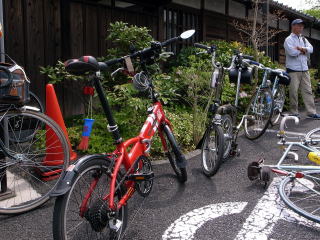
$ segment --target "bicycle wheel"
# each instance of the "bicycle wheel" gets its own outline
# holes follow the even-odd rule
[[[10,141],[19,141],[19,143],[26,142],[30,140],[33,136],[33,134],[38,130],[33,127],[41,128],[45,125],[41,125],[31,124],[27,126],[19,126],[22,122],[17,119],[17,116],[14,121],[15,121],[15,128],[19,130],[20,131],[19,135],[20,135],[19,139],[17,139],[13,136],[14,132],[10,132],[9,135]],[[34,93],[30,92],[30,100],[27,105],[28,106],[34,107],[40,111],[38,112],[44,113],[44,107],[41,102],[40,100]]]
[[[273,111],[273,98],[271,92],[268,88],[264,88],[258,90],[251,100],[246,112],[246,116],[244,123],[245,134],[247,138],[253,140],[258,138],[263,135],[268,127]]]
[[[307,144],[312,147],[318,149],[316,150],[320,151],[320,128],[316,128],[312,130],[307,133],[305,137],[306,143]]]
[[[213,124],[213,125],[209,127],[206,131],[203,142],[201,150],[201,159],[203,172],[206,176],[210,177],[214,175],[218,170],[222,162],[224,151],[224,134],[222,129],[221,126],[220,126]]]
[[[34,94],[34,93],[30,91],[29,93],[30,95],[30,100],[27,105],[28,106],[34,107],[38,109],[39,109],[40,112],[44,113],[45,111],[44,105],[42,103],[38,96]]]
[[[227,115],[223,115],[222,118],[221,124],[224,134],[224,148],[223,159],[227,159],[229,157],[232,146],[233,132],[233,121],[230,115],[226,114]]]
[[[70,191],[63,195],[58,197],[55,202],[53,218],[53,235],[55,240],[88,239],[108,239],[119,240],[127,224],[127,205],[121,207],[115,215],[116,219],[122,223],[122,225],[117,233],[110,229],[109,223],[111,212],[109,208],[108,202],[111,179],[111,175],[108,171],[110,164],[109,160],[101,157],[90,160],[83,164],[72,181]],[[115,194],[115,204],[118,203],[125,193],[125,189],[122,184]],[[122,180],[119,173],[116,179],[116,185]]]
[[[274,101],[273,113],[272,116],[271,121],[270,121],[273,126],[277,124],[278,123],[282,113],[285,101],[285,89],[283,85],[279,85],[277,89],[276,90],[274,97],[273,95]]]
[[[44,114],[32,111],[17,111],[5,112],[0,118],[0,178],[1,187],[0,192],[0,214],[15,214],[25,212],[33,209],[45,203],[61,177],[59,173],[67,168],[69,161],[69,148],[63,133],[56,123]],[[23,136],[22,132],[24,128],[21,126],[32,126],[34,132],[31,138],[27,141],[19,141]]]
[[[167,150],[166,154],[173,169],[179,181],[183,183],[187,181],[186,161],[185,157],[181,151],[179,146],[175,139],[175,138],[169,126],[165,125],[163,130],[165,142],[166,142]]]
[[[307,171],[302,172],[303,176],[302,178],[298,178],[293,176],[288,176],[282,180],[281,184],[280,182],[279,193],[281,198],[288,207],[300,215],[306,218],[315,222],[320,223],[320,170]]]

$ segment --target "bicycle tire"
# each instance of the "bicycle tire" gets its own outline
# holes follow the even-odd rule
[[[211,177],[216,174],[220,167],[223,160],[224,148],[224,133],[222,127],[219,125],[213,124],[207,128],[201,149],[201,164],[203,172],[207,177]],[[208,164],[206,163],[207,157],[205,154],[207,150],[211,152],[211,149],[209,149],[208,141],[211,137],[211,132],[215,132],[214,139],[215,137],[215,152],[217,153],[215,162],[214,163],[213,165],[211,160],[211,168],[208,168]]]
[[[18,147],[19,141],[11,142],[3,150],[11,152],[12,154],[20,149],[21,153],[15,153],[22,160],[9,158],[5,159],[1,151],[2,159],[0,159],[0,181],[5,177],[14,183],[8,185],[9,190],[12,186],[15,197],[5,200],[0,201],[0,214],[17,214],[26,212],[34,209],[40,206],[49,200],[50,194],[55,188],[61,178],[61,174],[53,176],[55,179],[50,181],[42,180],[37,171],[53,171],[54,167],[43,163],[45,157],[51,157],[51,161],[58,161],[63,164],[58,166],[61,171],[65,170],[69,164],[69,146],[63,133],[59,126],[50,118],[44,114],[38,112],[25,110],[23,111],[16,110],[5,113],[6,117],[15,116],[22,116],[38,119],[39,121],[50,129],[51,136],[55,136],[61,148],[51,152],[47,152],[47,148],[43,148],[41,142],[48,130],[43,130],[39,131],[39,135],[35,135],[38,139],[32,139],[32,141],[28,146],[25,142]],[[24,190],[19,189],[15,190],[16,184],[17,185],[15,181],[22,182],[25,188]],[[1,121],[0,128],[2,132],[2,137],[4,132],[3,124]],[[26,190],[30,190],[29,191],[30,199],[27,198]],[[34,153],[30,152],[32,148],[36,148]],[[39,156],[40,163],[36,162]],[[36,144],[40,144],[38,149]],[[60,158],[55,160],[53,157]],[[21,199],[15,200],[20,196]],[[52,149],[56,147],[53,145]]]
[[[292,210],[298,214],[308,219],[317,223],[320,223],[320,215],[317,216],[303,209],[295,203],[289,198],[288,194],[293,194],[297,192],[292,192],[292,188],[290,192],[290,193],[287,192],[286,190],[288,186],[287,185],[292,182],[296,180],[297,178],[293,176],[286,176],[281,182],[279,188],[279,194],[283,202]],[[306,171],[302,172],[304,175],[303,179],[312,174],[316,174],[320,176],[320,170],[313,170],[311,171]],[[310,207],[310,201],[312,201],[311,197],[304,199],[309,202],[305,204],[307,204],[308,209],[312,209]],[[304,193],[309,188],[305,185],[308,183],[301,185],[307,189],[298,189],[302,194],[303,190],[304,190]],[[320,195],[318,193],[316,201],[319,204],[318,198],[319,200]],[[319,192],[319,185],[317,185],[317,192]],[[302,204],[302,201],[299,201],[300,205]],[[298,186],[294,182],[293,185],[294,185]],[[320,181],[320,179],[318,176],[318,180]],[[294,198],[297,199],[296,195]],[[317,210],[320,206],[318,205]],[[313,190],[312,193],[314,194]]]
[[[67,218],[68,216],[72,217],[71,213],[67,213],[67,207],[73,202],[70,202],[71,195],[75,190],[77,185],[80,181],[81,177],[88,173],[92,170],[99,170],[103,173],[105,173],[106,178],[110,179],[110,174],[107,173],[106,169],[108,169],[110,165],[110,160],[105,158],[99,157],[86,162],[81,166],[74,177],[71,182],[71,189],[65,194],[58,197],[55,202],[53,216],[53,236],[55,240],[65,240],[69,239],[66,234]],[[111,230],[108,237],[102,239],[112,239],[119,240],[121,237],[125,229],[127,224],[128,218],[127,204],[122,207],[120,212],[117,214],[120,214],[122,221],[122,226],[119,233],[117,234],[118,236],[110,238]],[[89,211],[95,209],[95,205],[96,201],[87,209],[82,218],[86,220],[90,225],[91,229],[93,226],[86,217],[93,221],[99,221],[96,219],[91,219],[85,214],[93,214]],[[123,184],[122,184],[119,189],[116,193],[116,199],[120,200],[125,193],[125,188]],[[76,209],[75,216],[80,217],[79,213],[80,207],[76,205],[75,209]],[[100,197],[105,196],[104,192],[99,192],[96,196],[94,193],[93,197],[97,196]],[[119,172],[116,179],[116,183],[118,183],[122,180]],[[104,181],[102,186],[104,190],[110,191]],[[101,209],[104,205],[99,208],[100,220],[102,217],[103,211]],[[102,235],[104,230],[108,230],[107,223],[101,231]],[[104,204],[108,205],[108,200],[99,200]],[[82,198],[79,203],[77,198],[77,202],[74,204],[80,205]],[[98,236],[97,229],[92,229]],[[84,188],[79,187],[81,194]],[[86,184],[86,188],[91,187],[91,185]],[[89,205],[92,203],[93,199],[90,199]],[[72,238],[75,239],[83,239],[79,235],[79,238]],[[81,229],[84,230],[86,226],[82,226]],[[94,239],[91,234],[89,239]],[[103,224],[100,222],[94,222],[97,224]],[[99,183],[98,182],[95,188],[96,190]],[[96,176],[89,175],[93,178]],[[103,225],[99,227],[103,228]],[[75,224],[72,224],[73,227]]]
[[[183,183],[187,181],[186,159],[184,155],[181,151],[179,146],[169,126],[165,125],[163,129],[164,135],[165,140],[167,145],[167,150],[166,154],[169,160],[170,164],[176,175],[179,181],[179,182]],[[183,167],[179,167],[179,163],[176,162],[179,161],[181,165],[185,165]]]
[[[258,108],[258,110],[254,109],[255,110],[256,110],[254,114],[257,115],[263,115],[264,121],[261,126],[256,127],[255,124],[258,118],[258,117],[254,116],[254,120],[247,118],[244,121],[244,123],[245,135],[248,139],[253,140],[257,139],[263,135],[269,126],[273,111],[274,102],[272,94],[269,88],[262,88],[257,91],[255,95],[251,98],[250,102],[246,111],[246,115],[248,116],[252,116],[251,112],[250,112],[253,107]],[[253,133],[249,133],[249,129],[254,123],[254,131]],[[265,98],[268,106],[266,107],[264,103],[262,103],[262,102]],[[262,94],[266,97],[264,98],[260,96],[260,93],[264,93]],[[260,101],[260,102],[257,107],[257,105],[256,100]],[[258,113],[256,112],[259,111]]]
[[[25,105],[29,106],[36,107],[40,110],[41,113],[45,113],[45,108],[40,99],[37,95],[30,91],[29,93],[30,95],[30,101]]]
[[[274,126],[278,123],[282,113],[285,101],[285,90],[284,86],[279,84],[278,88],[277,88],[275,93],[273,97],[274,98],[274,102],[273,113],[270,122],[271,125]]]

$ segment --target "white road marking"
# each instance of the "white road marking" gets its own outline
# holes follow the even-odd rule
[[[242,228],[235,239],[236,240],[266,240],[271,238],[269,236],[272,232],[274,227],[279,220],[283,220],[294,223],[303,225],[308,227],[320,229],[320,224],[317,224],[302,217],[285,207],[285,205],[280,198],[278,191],[278,187],[282,178],[275,178],[264,195],[259,201],[256,206],[247,219]]]
[[[184,240],[189,240],[194,239],[194,235],[199,228],[204,224],[209,221],[222,216],[234,214],[241,213],[247,204],[246,202],[227,202],[225,203],[212,204],[201,208],[193,210],[182,216],[178,219],[172,224],[170,226],[165,232],[162,237],[163,240],[171,240],[175,239]]]
[[[280,198],[278,191],[278,187],[282,178],[276,177],[273,181],[264,195],[258,202],[254,209],[246,220],[241,229],[234,240],[274,240],[269,237],[273,233],[273,229],[279,220],[290,222],[312,228],[315,228],[320,231],[320,224],[315,223],[306,219],[287,208]],[[194,239],[194,236],[197,230],[202,227],[205,223],[214,219],[222,216],[241,213],[248,203],[245,202],[229,202],[225,203],[212,204],[189,212],[178,219],[166,230],[162,236],[162,240],[181,240]],[[312,183],[305,182],[303,183],[312,187]]]
[[[15,196],[11,198],[0,201],[0,208],[8,208],[15,205],[18,205],[25,202],[33,200],[37,198],[42,197],[41,196],[37,191],[32,188],[31,184],[26,181],[22,178],[18,179],[18,176],[8,171],[7,172],[7,178],[8,186],[11,190],[15,191],[16,196]]]

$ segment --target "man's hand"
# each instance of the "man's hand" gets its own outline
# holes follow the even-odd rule
[[[307,53],[307,49],[306,49],[302,47],[296,47],[296,49],[300,51],[302,54],[306,54]]]

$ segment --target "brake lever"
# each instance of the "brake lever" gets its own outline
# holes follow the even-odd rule
[[[200,51],[202,52],[197,52],[196,55],[207,54],[207,51]]]
[[[112,77],[120,71],[126,70],[124,69],[126,68],[122,67],[115,70],[115,71],[111,73],[111,77],[114,78]]]
[[[161,52],[159,56],[161,57],[165,56],[163,57],[169,57],[175,54],[172,52],[162,52],[162,54]]]

